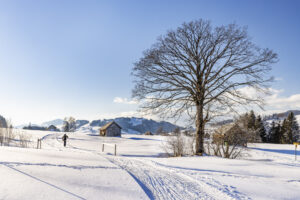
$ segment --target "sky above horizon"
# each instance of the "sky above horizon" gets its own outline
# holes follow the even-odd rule
[[[164,34],[171,29],[175,29],[183,23],[202,18],[211,21],[213,25],[225,25],[231,23],[236,23],[241,26],[247,26],[249,34],[255,43],[262,47],[267,47],[279,54],[279,62],[274,65],[271,73],[276,79],[272,86],[273,95],[267,98],[267,112],[283,111],[289,109],[300,109],[300,80],[299,76],[300,68],[300,53],[299,49],[300,39],[300,1],[278,1],[274,0],[234,1],[161,1],[157,0],[151,1],[130,0],[126,1],[81,1],[77,0],[63,1],[54,0],[36,1],[13,1],[0,1],[0,83],[1,87],[0,108],[0,115],[10,119],[15,124],[39,123],[50,120],[67,116],[73,116],[80,119],[100,119],[121,116],[139,116],[136,112],[138,105],[131,98],[131,91],[133,87],[131,72],[134,63],[142,56],[142,52],[151,46],[156,41],[157,37]]]

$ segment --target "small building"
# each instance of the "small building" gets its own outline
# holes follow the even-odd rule
[[[59,132],[60,131],[56,126],[52,125],[51,125],[46,129],[49,131],[54,131]]]
[[[120,137],[121,135],[121,129],[122,129],[120,125],[119,125],[114,121],[108,123],[107,124],[100,128],[100,136],[116,137]]]

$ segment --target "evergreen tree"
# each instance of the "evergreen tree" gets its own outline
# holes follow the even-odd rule
[[[290,112],[283,125],[284,126],[282,135],[284,143],[291,144],[295,141],[296,141],[299,133],[299,127],[296,119],[293,112]]]
[[[249,129],[255,129],[255,125],[256,117],[253,110],[251,110],[247,118],[248,118],[247,127]]]
[[[262,120],[260,114],[256,119],[255,124],[255,128],[258,133],[258,134],[261,138],[262,143],[263,142],[267,142],[267,134]]]
[[[289,126],[287,122],[287,119],[284,119],[282,124],[281,131],[280,139],[279,139],[281,144],[285,144],[289,143],[288,140],[288,134],[287,136],[288,132],[288,128],[289,130],[288,126]]]
[[[278,123],[277,124],[275,128],[275,143],[278,143],[276,144],[280,143],[280,139],[282,136],[281,137],[282,133],[282,130],[281,132],[282,126],[281,128],[281,123],[280,122]]]
[[[272,143],[279,143],[280,141],[281,130],[281,126],[280,123],[276,124],[273,120],[271,126],[271,127],[269,131],[269,141]]]

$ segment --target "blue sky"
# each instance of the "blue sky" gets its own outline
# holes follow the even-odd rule
[[[134,63],[142,56],[142,52],[151,46],[156,40],[158,36],[164,34],[167,30],[174,29],[185,22],[201,18],[210,20],[214,26],[234,22],[242,26],[248,26],[249,34],[258,45],[270,48],[279,54],[280,61],[275,65],[271,73],[278,80],[272,84],[274,95],[268,99],[267,109],[274,111],[293,108],[300,109],[300,80],[299,76],[300,68],[300,53],[299,49],[300,39],[300,1],[285,0],[279,1],[272,0],[242,1],[195,1],[189,0],[183,1],[144,1],[140,0],[100,1],[37,1],[22,0],[18,1],[0,1],[0,83],[1,87],[0,114],[10,119],[16,124],[32,122],[39,123],[44,121],[71,115],[77,118],[94,119],[131,115],[135,113],[137,106],[130,98],[133,85],[130,73]]]

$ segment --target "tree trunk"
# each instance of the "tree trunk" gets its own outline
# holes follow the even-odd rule
[[[196,155],[200,155],[202,156],[204,152],[204,147],[203,143],[204,135],[204,127],[203,110],[203,106],[200,104],[196,104],[197,109],[196,116]]]

